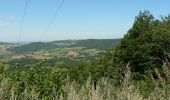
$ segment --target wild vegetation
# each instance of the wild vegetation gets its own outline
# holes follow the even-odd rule
[[[116,46],[112,49],[108,49],[102,57],[98,61],[97,59],[93,60],[88,58],[82,61],[80,57],[74,59],[70,58],[62,58],[48,59],[41,61],[29,60],[34,63],[18,65],[14,60],[12,63],[1,60],[0,63],[0,99],[5,100],[115,100],[141,100],[145,99],[152,100],[166,100],[170,99],[170,33],[170,16],[164,17],[157,19],[148,11],[144,11],[139,14],[136,18],[134,23],[132,27]],[[81,52],[85,50],[91,54],[91,46],[85,46],[89,49],[85,49],[83,45],[76,45],[72,43],[66,46],[74,45],[71,50]],[[56,48],[49,49],[45,53],[54,53],[51,55],[57,55]],[[92,47],[101,48],[96,46],[95,47],[96,42],[87,42],[84,44],[93,44]],[[23,62],[28,61],[28,58],[22,61]],[[62,43],[57,43],[63,46],[63,41]],[[33,53],[41,53],[37,51]],[[30,49],[34,51],[36,49]],[[99,45],[103,46],[104,44]],[[64,41],[64,45],[66,44]],[[24,46],[18,47],[20,48]]]
[[[43,63],[39,63],[29,67],[28,69],[19,69],[15,67],[17,66],[12,66],[12,67],[7,64],[6,64],[1,61],[0,65],[1,71],[0,77],[1,81],[0,86],[0,96],[1,100],[114,100],[112,99],[121,100],[141,100],[145,99],[152,100],[165,100],[170,98],[170,84],[169,86],[170,79],[169,77],[170,73],[169,71],[170,65],[167,61],[162,67],[164,71],[165,77],[161,77],[160,73],[159,71],[155,69],[156,75],[159,76],[158,79],[154,79],[151,75],[151,80],[148,80],[148,82],[141,81],[140,83],[133,80],[131,75],[132,75],[129,65],[126,66],[124,72],[124,77],[119,87],[114,85],[113,84],[108,78],[103,78],[99,79],[95,84],[92,78],[93,77],[87,76],[87,77],[86,81],[85,79],[83,83],[80,83],[77,81],[70,79],[68,74],[65,73],[69,71],[70,70],[65,69],[61,69],[55,66],[50,68],[42,67]],[[79,73],[80,75],[82,74],[83,75],[85,73]],[[150,87],[147,86],[150,85]]]

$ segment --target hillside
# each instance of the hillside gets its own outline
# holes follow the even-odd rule
[[[96,49],[103,50],[114,47],[119,41],[119,39],[90,39],[86,40],[64,40],[60,41],[46,42],[47,43],[43,42],[35,42],[28,44],[27,44],[20,46],[10,48],[7,50],[18,53],[33,52],[41,50],[49,50],[58,48],[69,47],[67,48],[76,47],[80,47],[78,46],[85,47],[87,49]]]
[[[69,45],[73,47],[80,46],[86,47],[88,49],[92,49],[93,48],[97,49],[102,50],[108,49],[113,47],[118,43],[120,39],[90,39],[86,40],[82,40],[76,41],[76,43],[72,45]]]
[[[69,64],[73,65],[77,64],[77,60],[78,61],[97,60],[98,59],[103,55],[105,51],[103,50],[107,49],[112,48],[119,42],[119,39],[89,39],[85,40],[66,40],[47,42],[33,42],[28,44],[24,44],[16,45],[14,44],[9,46],[5,45],[1,47],[4,48],[0,51],[3,51],[1,54],[3,58],[14,64],[17,63],[21,66],[28,65],[26,64],[31,64],[36,61],[37,62],[43,60],[48,60],[48,62],[53,62],[62,63],[62,66],[69,66],[66,64],[71,63]],[[7,54],[8,52],[8,57],[7,57],[3,54]],[[8,47],[3,47],[6,46]]]
[[[0,45],[9,45],[14,43],[1,42],[0,41]]]
[[[54,49],[55,48],[62,47],[58,45],[53,43],[49,43],[37,42],[33,42],[33,43],[21,45],[22,46],[18,46],[7,49],[8,50],[12,52],[21,53],[28,52],[32,52],[44,49],[45,50]]]

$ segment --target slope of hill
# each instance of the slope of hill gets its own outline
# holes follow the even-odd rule
[[[118,43],[120,39],[90,39],[86,40],[82,40],[76,41],[76,43],[70,46],[73,46],[71,47],[81,46],[86,47],[88,49],[92,49],[93,48],[97,49],[102,50],[108,49],[113,47]]]
[[[13,44],[13,43],[1,42],[0,41],[0,45],[4,45]]]
[[[37,42],[33,42],[33,43],[23,45],[15,47],[9,48],[8,50],[12,52],[21,53],[30,52],[34,52],[40,50],[48,50],[61,47],[62,46],[52,43],[48,42],[50,43]]]
[[[64,40],[60,41],[46,42],[47,43],[43,42],[35,42],[28,44],[27,44],[20,46],[10,48],[7,50],[18,53],[33,52],[41,50],[49,50],[59,48],[68,47],[66,48],[77,47],[85,47],[87,49],[94,49],[105,50],[105,49],[114,47],[119,41],[121,39],[90,39],[86,40]]]

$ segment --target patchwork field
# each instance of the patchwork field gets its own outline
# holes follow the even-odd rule
[[[58,63],[62,62],[66,63],[78,60],[81,61],[91,60],[95,60],[101,57],[104,53],[106,49],[114,47],[117,43],[118,43],[119,39],[91,39],[87,40],[67,40],[48,42],[35,42],[27,44],[12,44],[4,43],[0,44],[0,56],[7,60],[7,61],[11,62],[15,64],[16,63],[23,65],[28,65],[26,64],[34,63],[34,61],[40,61],[45,60],[58,62]]]

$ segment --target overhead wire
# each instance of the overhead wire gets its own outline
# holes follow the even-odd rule
[[[17,39],[16,44],[19,44],[22,32],[23,27],[26,14],[30,0],[26,0],[24,10],[24,12],[21,22],[18,35]],[[4,56],[3,56],[6,61],[9,57],[9,55],[7,54]]]
[[[62,0],[59,6],[56,10],[54,14],[47,25],[47,26],[41,36],[39,40],[39,42],[41,42],[43,38],[47,33],[51,25],[59,12],[63,6],[65,1],[66,0]]]
[[[22,32],[24,24],[24,22],[27,11],[29,4],[30,0],[26,0],[24,11],[23,18],[22,16],[21,24],[19,30],[17,41],[17,43],[19,43],[21,39]]]

